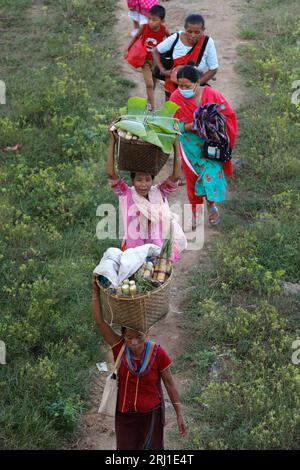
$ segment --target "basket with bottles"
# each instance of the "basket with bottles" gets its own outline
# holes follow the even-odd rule
[[[101,279],[98,278],[98,284],[100,288],[100,295],[106,319],[111,323],[116,323],[136,330],[145,332],[162,317],[167,314],[169,309],[170,291],[173,273],[173,266],[170,260],[171,252],[171,239],[164,240],[159,256],[148,258],[137,272],[128,279],[126,279],[116,288],[105,286],[101,283]]]

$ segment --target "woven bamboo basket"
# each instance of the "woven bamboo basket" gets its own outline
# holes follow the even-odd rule
[[[151,326],[168,313],[169,308],[170,292],[172,277],[172,272],[165,283],[150,292],[142,294],[138,294],[132,297],[119,297],[115,294],[111,294],[107,288],[105,288],[98,283],[100,290],[100,296],[106,320],[111,323],[115,323],[138,331],[144,332],[148,331]]]
[[[164,153],[160,147],[141,140],[128,140],[118,135],[115,130],[114,135],[118,143],[118,153],[119,169],[134,172],[140,172],[138,171],[149,173],[156,176],[168,160],[169,155]]]

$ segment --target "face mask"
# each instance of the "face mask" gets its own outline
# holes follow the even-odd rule
[[[184,98],[190,98],[194,96],[195,94],[195,90],[196,86],[193,90],[187,89],[183,89],[179,88],[179,90],[181,94]]]

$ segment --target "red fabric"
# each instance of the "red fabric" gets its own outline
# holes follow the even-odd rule
[[[125,58],[128,63],[132,66],[136,68],[139,68],[143,66],[145,62],[147,54],[146,46],[142,36],[139,36],[131,46]]]
[[[231,148],[233,148],[235,144],[237,132],[237,120],[235,114],[226,100],[221,93],[209,86],[204,86],[200,106],[210,103],[216,103],[220,104],[219,111],[226,117],[227,131]],[[176,112],[174,116],[184,123],[191,123],[193,120],[194,113],[198,107],[197,103],[192,99],[187,99],[183,97],[178,89],[171,94],[170,100],[181,107]],[[226,176],[232,176],[232,163],[229,161],[222,164],[224,172]]]
[[[178,67],[176,66],[184,65],[191,61],[195,62],[196,64],[201,49],[204,41],[207,35],[203,35],[199,40],[193,50],[185,55],[178,58],[174,59],[173,66],[173,68]],[[170,77],[166,77],[165,82],[164,88],[167,93],[171,93],[176,90],[177,86],[171,79]]]
[[[138,0],[127,0],[127,5],[130,10],[133,10],[137,8],[138,6]]]
[[[115,426],[117,445],[117,450],[164,450],[164,435],[163,412],[161,405],[148,412],[144,413],[116,413],[115,422]]]
[[[146,25],[143,25],[142,33],[141,34],[146,45],[147,53],[146,60],[152,60],[153,58],[152,53],[148,50],[154,48],[160,43],[163,41],[166,35],[166,27],[162,23],[158,31],[152,31],[148,24],[144,24]]]
[[[118,372],[119,384],[117,410],[120,412],[146,412],[158,405],[161,401],[161,397],[159,387],[160,377],[160,373],[168,367],[172,363],[171,359],[163,348],[159,346],[150,372],[146,375],[140,377],[133,375],[122,362]],[[115,361],[123,344],[124,340],[123,337],[117,344],[112,347],[113,356]]]

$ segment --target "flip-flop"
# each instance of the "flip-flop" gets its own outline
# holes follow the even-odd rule
[[[219,211],[217,207],[214,205],[208,209],[208,212],[209,216],[216,213],[218,216],[215,220],[210,220],[210,217],[209,220],[210,225],[214,226],[219,225],[221,221],[219,215]]]

